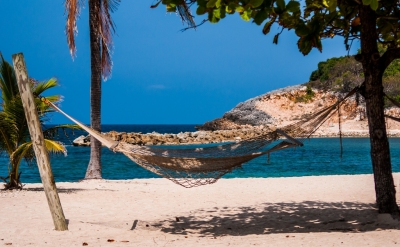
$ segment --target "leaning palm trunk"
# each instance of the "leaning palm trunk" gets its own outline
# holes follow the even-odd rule
[[[19,171],[20,163],[18,162],[12,162],[11,165],[11,171],[9,174],[8,181],[4,186],[6,187],[3,189],[22,189],[22,184],[20,180],[20,175]]]

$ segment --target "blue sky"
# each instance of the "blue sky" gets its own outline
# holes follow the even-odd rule
[[[334,56],[342,56],[347,54],[341,37],[323,41],[323,53],[314,50],[307,56],[303,56],[298,50],[296,45],[297,39],[293,32],[286,32],[281,35],[278,46],[271,43],[273,36],[278,30],[273,27],[270,34],[266,36],[261,33],[262,27],[242,20],[237,16],[229,16],[217,24],[206,23],[196,30],[180,31],[184,27],[177,15],[165,12],[165,7],[160,5],[157,9],[150,9],[151,0],[122,0],[118,10],[112,15],[117,28],[114,37],[113,70],[111,78],[102,84],[102,124],[200,124],[219,117],[239,103],[272,90],[306,82],[311,72],[317,68],[318,62]],[[75,118],[85,123],[89,123],[90,107],[90,66],[88,16],[88,7],[83,8],[78,22],[77,57],[73,60],[70,55],[65,36],[65,20],[63,0],[23,0],[19,1],[3,1],[0,11],[0,18],[2,25],[2,37],[0,43],[0,50],[7,61],[11,62],[11,54],[23,52],[27,63],[29,76],[39,80],[45,80],[53,77],[57,78],[61,86],[50,92],[65,97],[60,107]],[[55,113],[51,119],[51,123],[70,123],[63,115]],[[360,44],[355,43],[350,54],[354,54]],[[196,16],[195,19],[199,24],[205,16]]]

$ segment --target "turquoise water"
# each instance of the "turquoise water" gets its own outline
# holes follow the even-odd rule
[[[343,158],[340,158],[340,146],[338,138],[316,138],[304,141],[305,146],[271,153],[269,164],[265,155],[247,163],[230,173],[225,175],[224,178],[271,177],[283,177],[325,175],[364,174],[371,174],[372,171],[368,138],[343,138]],[[78,132],[68,138],[60,138],[67,146],[68,156],[59,155],[51,157],[51,164],[56,182],[72,182],[81,180],[84,176],[89,159],[90,147],[75,147],[71,145],[73,139],[83,133]],[[126,179],[157,178],[158,176],[142,168],[120,153],[114,153],[104,147],[102,156],[103,172],[103,179]],[[161,133],[177,133],[187,131],[195,131],[194,125],[105,125],[102,130],[107,131],[114,130],[118,131],[147,133],[155,131]],[[39,172],[36,166],[29,167],[26,163],[21,163],[21,179],[23,183],[33,183],[40,182]],[[393,172],[400,172],[400,138],[391,138],[390,141]],[[0,176],[7,176],[8,157],[0,157]]]

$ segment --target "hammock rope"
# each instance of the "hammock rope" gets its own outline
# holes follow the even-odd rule
[[[37,96],[44,102],[68,118],[101,142],[105,146],[115,152],[121,152],[134,162],[146,169],[160,176],[168,179],[184,187],[189,188],[214,183],[224,175],[241,166],[245,163],[260,156],[269,154],[276,151],[294,147],[303,146],[303,143],[295,138],[308,138],[329,118],[336,112],[342,102],[354,94],[358,90],[358,86],[336,103],[317,112],[293,124],[284,127],[280,129],[273,130],[252,138],[223,144],[217,146],[193,147],[189,145],[184,148],[175,149],[166,147],[146,146],[135,145],[124,142],[115,141],[92,129],[67,114],[54,104],[44,97]],[[278,141],[275,145],[269,147],[274,141]]]

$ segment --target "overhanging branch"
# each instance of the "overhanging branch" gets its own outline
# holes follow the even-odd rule
[[[382,70],[383,68],[383,71],[387,68],[394,59],[396,59],[400,58],[400,48],[389,48],[381,57],[379,62],[381,67]]]

